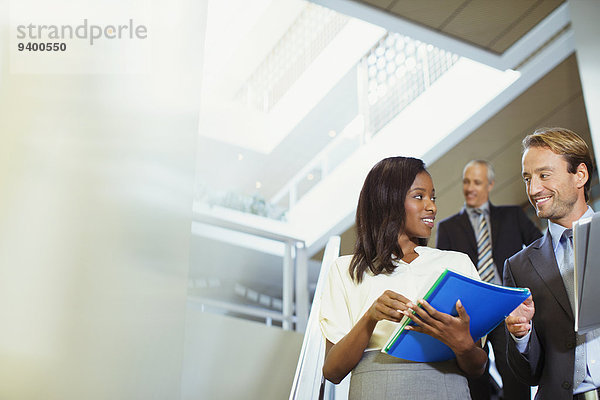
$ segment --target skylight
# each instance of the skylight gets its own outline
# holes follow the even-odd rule
[[[342,216],[352,212],[360,184],[370,166],[383,157],[398,154],[422,157],[519,77],[514,71],[500,71],[424,42],[335,12],[321,6],[301,1],[286,1],[287,8],[274,1],[261,3],[262,14],[253,15],[254,24],[244,21],[245,33],[236,33],[237,43],[228,42],[231,55],[220,64],[211,59],[204,78],[213,77],[204,87],[200,124],[200,135],[234,146],[233,157],[239,161],[221,167],[235,169],[235,177],[246,181],[246,190],[212,192],[209,184],[202,186],[203,201],[212,205],[222,205],[281,220],[287,218],[291,225],[300,225],[311,216],[321,215],[314,208],[328,209],[322,205],[335,196],[321,184],[327,180],[329,187],[353,193],[336,203],[336,210],[326,211],[310,229],[319,233],[337,223]],[[266,161],[285,138],[315,109],[343,103],[348,98],[331,101],[325,106],[320,103],[349,72],[355,75],[354,95],[357,105],[356,114],[335,131],[329,128],[338,115],[334,112],[326,112],[319,132],[306,132],[304,140],[310,141],[312,133],[328,135],[330,143],[304,160],[304,166],[282,181],[278,167],[249,170],[248,164],[253,152],[261,153]],[[278,163],[286,159],[286,155],[278,154]],[[302,155],[302,150],[298,149],[293,156]],[[245,54],[246,64],[239,63]],[[211,57],[208,45],[206,57]],[[349,96],[347,90],[339,96]],[[207,38],[212,25],[208,24]],[[257,54],[251,55],[254,46]],[[461,92],[460,101],[455,98]]]

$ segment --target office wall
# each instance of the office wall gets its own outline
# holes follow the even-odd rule
[[[10,72],[6,21],[0,16],[0,194],[0,377],[0,399],[145,399],[180,399],[192,197],[199,88],[197,53],[199,36],[189,31],[202,29],[199,10],[190,2],[170,2],[168,10],[153,10],[162,19],[149,25],[158,41],[153,43],[152,59],[146,73],[23,74]],[[7,15],[4,2],[0,14]]]
[[[210,399],[280,400],[289,397],[303,337],[301,333],[270,327],[259,323],[247,321],[226,316],[203,313],[196,306],[190,305],[187,313],[184,363],[182,385],[182,400]]]

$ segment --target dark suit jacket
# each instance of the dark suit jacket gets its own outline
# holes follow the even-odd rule
[[[544,236],[506,261],[504,269],[504,284],[508,286],[527,287],[532,291],[535,309],[531,334],[527,350],[524,354],[520,354],[511,338],[507,338],[507,353],[509,365],[518,377],[530,385],[540,385],[535,399],[572,399],[576,338],[574,330],[574,319],[569,300],[555,258],[550,233]]]
[[[506,259],[522,249],[522,245],[528,245],[542,236],[539,230],[525,214],[521,208],[516,206],[494,206],[490,202],[489,206],[492,240],[492,255],[500,277],[503,276],[502,268]],[[474,265],[477,266],[478,256],[475,234],[469,219],[466,209],[463,208],[460,212],[441,221],[438,225],[436,247],[440,249],[458,251],[468,254]]]

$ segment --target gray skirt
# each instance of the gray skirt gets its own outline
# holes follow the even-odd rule
[[[349,400],[368,399],[378,400],[383,399],[454,400],[467,400],[471,399],[466,377],[462,374],[455,360],[432,363],[415,362],[399,359],[377,351],[369,351],[364,353],[362,358],[352,372],[350,384]]]

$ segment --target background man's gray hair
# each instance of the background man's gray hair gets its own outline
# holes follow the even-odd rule
[[[465,166],[463,170],[463,178],[467,168],[476,164],[485,166],[487,169],[487,173],[488,183],[490,184],[494,182],[495,180],[495,173],[493,167],[491,163],[485,160],[483,160],[476,159],[468,162]]]

